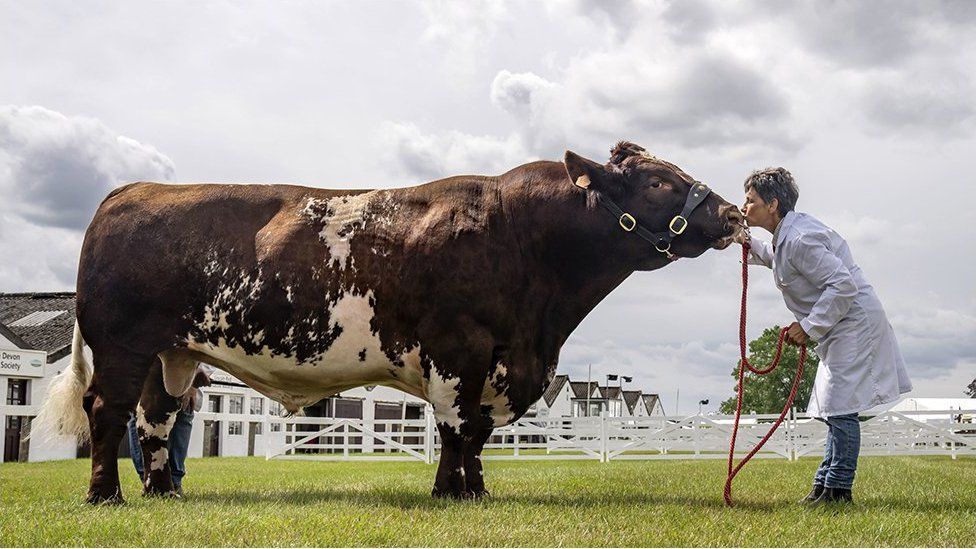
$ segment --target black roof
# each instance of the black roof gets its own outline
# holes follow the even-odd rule
[[[602,386],[598,388],[600,393],[603,398],[612,399],[619,399],[621,390],[619,387],[611,386]]]
[[[0,334],[21,348],[41,350],[48,353],[48,363],[52,363],[70,353],[75,321],[75,292],[49,292],[47,293],[0,293]]]
[[[547,405],[551,407],[559,393],[568,380],[568,375],[556,375],[553,380],[547,388],[543,396]]]
[[[580,399],[586,399],[588,395],[587,387],[588,383],[586,382],[581,382],[569,381],[575,398]],[[589,395],[592,395],[594,389],[598,388],[598,382],[589,382]],[[599,399],[599,397],[590,397],[593,398]]]
[[[635,407],[637,403],[641,398],[642,392],[638,390],[632,391],[628,391],[624,390],[623,393],[623,397],[627,405],[629,412],[633,415]]]
[[[653,414],[654,409],[659,403],[660,399],[658,394],[643,394],[642,397],[644,403],[648,414],[650,415]]]

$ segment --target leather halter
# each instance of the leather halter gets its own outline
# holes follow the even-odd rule
[[[666,231],[653,232],[640,224],[634,216],[624,211],[611,199],[601,193],[596,193],[599,201],[614,217],[625,232],[634,232],[643,239],[653,245],[655,249],[673,260],[677,258],[670,250],[672,240],[684,232],[688,225],[688,218],[697,206],[701,204],[712,191],[706,184],[695,181],[690,189],[681,213],[672,218]]]

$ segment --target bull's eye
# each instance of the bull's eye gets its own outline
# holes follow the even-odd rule
[[[655,177],[650,180],[650,185],[655,188],[657,188],[661,186],[661,181],[660,179]]]

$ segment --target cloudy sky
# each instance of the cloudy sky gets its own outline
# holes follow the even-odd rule
[[[461,173],[496,174],[532,159],[560,159],[567,148],[604,163],[613,142],[626,138],[675,163],[734,203],[741,203],[743,178],[753,169],[781,164],[792,171],[802,189],[797,209],[819,217],[849,239],[857,260],[881,297],[903,348],[916,389],[911,395],[958,397],[976,374],[976,299],[974,269],[976,114],[976,3],[960,1],[740,3],[572,0],[547,2],[182,2],[154,3],[0,2],[0,292],[72,290],[82,234],[98,202],[113,186],[133,180],[185,182],[285,182],[332,188],[398,187]],[[636,376],[630,387],[660,393],[668,412],[697,410],[698,399],[710,398],[712,409],[731,394],[738,347],[739,252],[735,247],[631,277],[584,320],[562,351],[559,371],[584,380],[591,363],[595,379],[611,373]],[[766,270],[752,269],[748,338],[766,327],[793,321]]]

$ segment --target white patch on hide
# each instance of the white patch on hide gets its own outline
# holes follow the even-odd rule
[[[170,431],[175,423],[177,417],[178,411],[174,411],[169,413],[166,420],[162,423],[155,424],[147,421],[145,416],[145,412],[140,403],[136,410],[136,420],[137,426],[142,428],[145,434],[145,438],[155,437],[163,440],[167,440]]]
[[[460,428],[464,421],[459,415],[460,409],[456,404],[460,377],[451,379],[444,377],[432,367],[427,387],[427,399],[433,406],[436,419],[438,423],[445,423],[457,433],[460,433]]]
[[[165,446],[151,453],[150,471],[151,470],[155,471],[164,469],[168,461],[168,448]]]
[[[491,376],[487,379],[482,392],[481,401],[481,405],[491,407],[490,414],[494,427],[498,427],[510,424],[515,420],[515,414],[511,407],[510,401],[508,397],[504,392],[500,392],[498,388],[502,383],[507,374],[507,369],[503,363],[499,362],[495,365],[494,371]]]
[[[365,226],[365,211],[376,191],[355,195],[338,196],[325,201],[311,197],[302,212],[304,216],[322,222],[324,226],[319,236],[329,249],[330,259],[330,266],[344,271],[350,252],[350,242],[356,232]],[[331,212],[331,215],[316,215],[316,210],[324,212]]]

